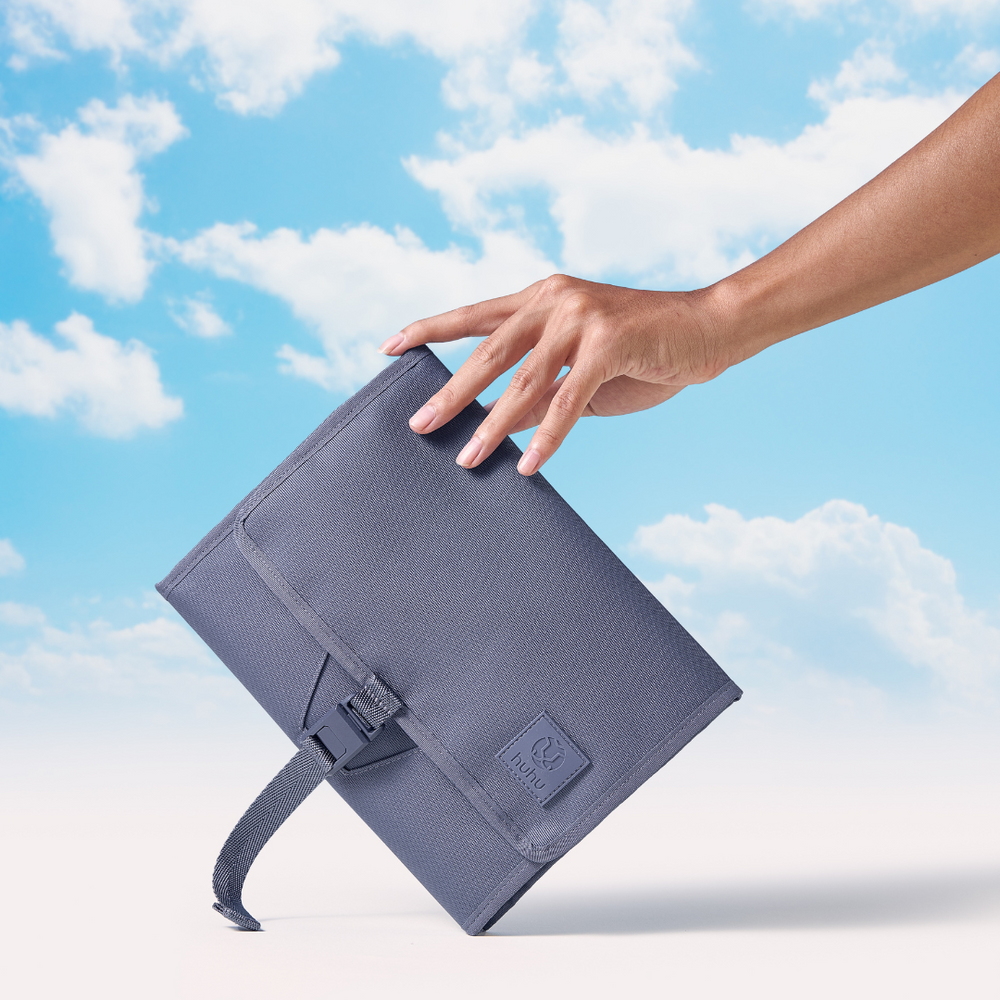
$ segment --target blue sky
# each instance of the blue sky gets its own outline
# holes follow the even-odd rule
[[[524,285],[555,270],[644,287],[695,287],[718,278],[777,244],[904,152],[1000,68],[1000,2],[785,0],[745,4],[652,0],[539,2],[290,0],[281,5],[210,0],[9,0],[0,73],[0,545],[0,706],[13,717],[34,717],[89,697],[125,705],[154,698],[182,716],[223,696],[225,676],[152,592],[152,585],[337,404],[380,367],[374,346],[410,319]],[[799,689],[854,707],[896,700],[961,707],[993,705],[1000,668],[998,405],[997,261],[785,344],[644,415],[581,423],[545,474],[739,681],[766,700]],[[454,367],[467,347],[442,353]]]

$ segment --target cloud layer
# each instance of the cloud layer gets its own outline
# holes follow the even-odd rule
[[[220,105],[242,114],[275,114],[318,73],[334,68],[340,61],[339,47],[351,37],[380,45],[412,44],[436,57],[447,67],[442,94],[453,107],[485,109],[494,120],[509,120],[517,103],[535,102],[555,89],[592,101],[611,95],[646,115],[676,89],[676,74],[699,65],[697,59],[679,39],[678,26],[692,5],[691,0],[513,0],[500,4],[485,0],[430,0],[419,5],[398,0],[289,0],[279,5],[260,0],[99,0],[11,0],[7,7],[7,37],[16,49],[10,63],[20,69],[38,60],[61,58],[65,47],[85,51],[104,50],[116,66],[138,57],[165,66],[195,64],[200,81],[215,91]],[[555,16],[555,46],[547,62],[524,42],[542,12]]]
[[[530,191],[543,191],[562,242],[561,266],[570,272],[597,278],[624,274],[662,283],[710,283],[741,266],[809,222],[880,171],[939,124],[962,100],[951,92],[930,96],[851,93],[828,103],[825,120],[783,144],[755,136],[733,136],[728,149],[695,148],[676,134],[656,135],[640,124],[619,135],[598,134],[579,117],[562,118],[519,135],[503,135],[486,148],[457,147],[450,157],[434,160],[414,158],[407,162],[412,175],[426,187],[439,193],[453,223],[480,233],[517,223],[517,206]]]
[[[204,295],[200,297],[187,297],[180,303],[180,307],[172,312],[175,322],[184,330],[202,339],[214,339],[232,333],[232,328],[215,310],[208,298]]]
[[[25,561],[23,557],[15,548],[10,540],[5,538],[0,540],[0,576],[12,574],[23,569],[25,565]]]
[[[24,605],[0,604],[0,623],[7,625],[8,640],[0,650],[0,703],[52,705],[53,699],[95,696],[145,700],[159,711],[199,709],[221,698],[230,700],[238,689],[204,645],[182,622],[163,616],[125,628],[115,628],[98,619],[82,627],[65,630],[48,625],[41,609]],[[27,631],[24,639],[15,637]]]
[[[698,67],[698,59],[680,41],[677,25],[692,5],[688,0],[614,0],[606,5],[570,0],[562,7],[557,54],[571,90],[592,101],[617,88],[639,113],[647,114],[675,91],[678,72]]]
[[[145,293],[154,264],[151,249],[279,297],[321,339],[321,354],[286,343],[278,348],[279,370],[340,390],[356,386],[376,370],[371,346],[415,317],[515,289],[558,269],[598,279],[677,287],[707,284],[752,261],[864,183],[939,124],[963,99],[959,90],[929,92],[912,87],[887,41],[868,40],[827,80],[814,81],[808,93],[822,107],[823,119],[784,143],[755,135],[733,135],[724,148],[699,148],[663,125],[656,113],[670,99],[680,74],[699,69],[699,58],[679,34],[694,0],[560,0],[556,3],[437,0],[417,8],[400,0],[293,0],[283,5],[192,0],[16,0],[8,8],[8,35],[24,59],[56,58],[61,47],[105,51],[118,62],[141,57],[165,66],[195,67],[223,105],[240,113],[275,113],[315,74],[338,63],[338,46],[352,36],[383,45],[415,44],[443,62],[445,101],[470,112],[462,129],[441,138],[442,155],[407,160],[413,180],[438,195],[454,227],[480,240],[481,253],[428,249],[413,232],[364,225],[302,233],[280,228],[261,234],[249,222],[223,221],[188,240],[164,239],[139,225],[146,204],[139,163],[182,137],[185,129],[168,101],[126,96],[112,109],[95,100],[80,111],[79,122],[39,138],[37,151],[13,159],[16,175],[50,210],[53,242],[72,283],[117,301],[135,301]],[[199,337],[222,336],[230,328],[199,295],[172,310],[179,324]],[[560,248],[557,261],[540,251],[524,215],[539,193]],[[529,28],[547,15],[552,30],[545,53],[530,47]],[[996,53],[967,47],[961,66],[985,66]],[[533,127],[517,110],[526,103],[538,105]],[[589,112],[614,109],[613,125]]]
[[[774,672],[850,680],[855,692],[932,690],[975,700],[994,700],[1000,686],[1000,628],[986,613],[969,609],[958,588],[954,568],[947,559],[921,546],[915,532],[869,514],[862,505],[835,499],[791,522],[775,517],[744,518],[737,512],[718,505],[708,505],[706,521],[670,514],[657,524],[638,529],[635,539],[636,550],[666,564],[672,569],[651,588],[684,621],[690,623],[716,658],[755,679]]]
[[[161,384],[159,369],[149,348],[134,339],[125,344],[96,332],[90,319],[76,312],[54,328],[70,346],[62,349],[33,331],[23,321],[0,325],[0,407],[13,412],[51,418],[64,411],[74,415],[84,428],[97,435],[114,438],[127,438],[143,428],[158,428],[183,415],[182,400],[166,395]]]
[[[366,225],[301,233],[282,228],[260,234],[252,221],[225,220],[186,240],[164,238],[140,225],[146,204],[140,160],[161,152],[186,133],[172,103],[157,98],[124,96],[114,108],[95,100],[79,111],[79,121],[37,138],[37,149],[9,159],[15,174],[48,208],[53,242],[71,283],[116,301],[138,301],[148,288],[155,252],[277,296],[320,338],[321,354],[286,343],[278,348],[279,370],[340,390],[354,387],[377,370],[371,347],[412,318],[515,289],[556,270],[659,287],[705,285],[749,263],[867,181],[941,122],[964,98],[959,89],[919,90],[897,64],[888,35],[870,38],[827,80],[815,80],[808,90],[824,117],[786,142],[736,133],[723,148],[699,148],[665,125],[662,113],[682,74],[700,70],[699,56],[680,36],[695,0],[521,0],[500,6],[484,0],[436,0],[417,6],[396,0],[294,0],[278,5],[259,0],[13,0],[7,7],[8,40],[16,47],[15,65],[63,57],[64,50],[105,51],[119,67],[139,58],[191,72],[227,108],[242,114],[275,113],[317,73],[336,66],[343,43],[352,37],[384,46],[416,45],[442,62],[444,100],[469,113],[454,134],[440,136],[441,155],[407,160],[413,180],[438,195],[455,229],[479,239],[482,251],[429,250],[413,232]],[[220,337],[230,329],[204,296],[194,296],[171,310],[180,326],[199,337]],[[941,78],[968,80],[1000,57],[970,44]],[[554,233],[561,252],[544,254],[524,217],[539,200],[544,204],[542,226]],[[792,5],[801,17],[817,12],[805,2]],[[544,46],[534,28],[549,25]],[[926,14],[935,4],[913,1]]]
[[[482,253],[477,258],[456,247],[440,251],[431,250],[410,231],[399,228],[394,234],[368,224],[341,230],[319,229],[308,237],[284,228],[260,236],[250,223],[239,225],[219,224],[188,241],[170,243],[171,251],[188,266],[207,269],[220,277],[243,282],[282,299],[318,335],[325,352],[322,356],[305,353],[287,344],[278,351],[283,370],[331,388],[344,388],[361,382],[375,373],[383,362],[373,348],[411,320],[522,287],[556,270],[528,241],[514,233],[485,233]]]
[[[114,301],[137,301],[144,294],[153,266],[148,254],[148,240],[138,221],[146,206],[142,178],[137,169],[138,160],[163,151],[186,133],[171,103],[150,97],[138,98],[126,94],[113,108],[96,99],[79,110],[80,125],[70,124],[56,134],[42,134],[36,153],[14,157],[13,170],[26,187],[40,200],[50,215],[50,230],[56,255],[63,261],[71,285],[101,294]]]
[[[500,4],[487,0],[433,0],[418,5],[401,0],[286,0],[280,5],[264,0],[11,0],[7,6],[7,36],[16,48],[14,67],[25,67],[34,60],[60,57],[62,45],[85,51],[104,50],[118,66],[131,57],[141,57],[166,66],[193,61],[202,80],[217,93],[220,104],[239,113],[275,113],[317,73],[335,67],[339,61],[338,45],[352,35],[383,45],[409,41],[444,60],[459,64],[471,55],[509,46],[518,36],[536,5],[532,0],[513,0]]]

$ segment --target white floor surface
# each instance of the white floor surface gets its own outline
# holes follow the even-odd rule
[[[546,875],[488,935],[469,939],[330,789],[320,788],[271,841],[249,877],[245,898],[267,932],[239,933],[210,909],[210,869],[231,824],[284,759],[289,745],[264,722],[240,750],[194,734],[82,740],[67,733],[3,741],[2,904],[0,908],[0,994],[6,998],[241,998],[473,997],[524,1000],[631,996],[816,1000],[852,998],[1000,998],[1000,788],[989,767],[963,769],[963,751],[936,767],[925,767],[903,752],[802,766],[732,765],[733,741],[704,735],[657,776]]]

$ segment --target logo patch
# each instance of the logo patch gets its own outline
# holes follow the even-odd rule
[[[496,756],[507,768],[513,776],[541,805],[545,805],[549,800],[588,765],[589,761],[577,747],[544,711],[535,719]]]

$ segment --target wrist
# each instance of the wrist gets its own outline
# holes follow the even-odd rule
[[[787,296],[783,294],[763,259],[693,294],[699,295],[699,309],[703,312],[716,348],[728,367],[747,359],[767,348],[802,331],[805,327],[797,326],[785,307]]]
[[[767,346],[764,342],[757,345],[760,338],[755,329],[755,319],[752,308],[748,306],[744,290],[726,278],[712,285],[684,293],[691,308],[697,330],[703,345],[706,365],[705,378],[712,378]]]

